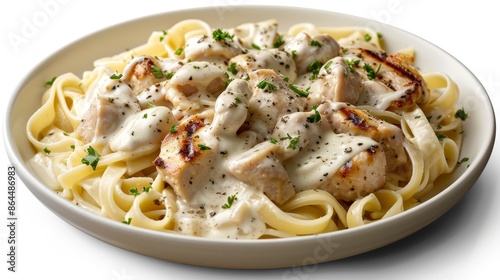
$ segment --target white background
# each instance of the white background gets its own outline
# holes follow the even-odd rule
[[[16,273],[7,271],[7,173],[8,162],[4,148],[0,148],[1,167],[0,210],[0,279],[107,279],[111,280],[204,278],[215,279],[385,279],[476,279],[481,275],[493,280],[499,273],[500,231],[499,172],[494,168],[500,164],[499,149],[495,147],[490,162],[474,187],[462,201],[446,214],[428,227],[400,241],[377,250],[347,259],[296,270],[292,273],[287,269],[246,271],[203,268],[161,261],[126,251],[104,243],[76,229],[60,219],[46,208],[18,181],[17,200],[18,231],[16,236],[18,245]],[[2,126],[7,102],[17,85],[33,67],[46,57],[71,42],[93,31],[134,18],[162,12],[193,7],[228,7],[244,4],[279,5],[278,1],[213,0],[207,1],[154,1],[103,1],[40,0],[36,1],[3,1],[0,5],[0,44],[3,63],[0,68]],[[500,81],[498,40],[499,16],[493,6],[494,1],[405,1],[399,0],[355,1],[313,1],[309,0],[287,5],[323,9],[355,15],[384,22],[406,30],[436,44],[464,63],[484,85],[496,109],[499,108]],[[48,21],[39,25],[26,41],[19,45],[14,44],[8,39],[14,34],[20,35],[27,22],[32,22],[44,12]],[[44,3],[52,3],[51,9],[44,8]]]

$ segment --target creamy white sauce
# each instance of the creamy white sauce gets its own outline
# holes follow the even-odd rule
[[[199,141],[210,148],[207,165],[201,167],[194,180],[201,184],[189,199],[178,198],[176,202],[178,210],[174,213],[176,222],[174,230],[188,235],[224,238],[258,238],[266,232],[266,225],[258,211],[270,200],[255,188],[244,183],[230,173],[228,166],[234,158],[265,139],[254,131],[236,134],[247,118],[249,101],[253,93],[244,80],[249,72],[258,68],[271,68],[288,79],[287,83],[296,85],[303,89],[308,89],[315,83],[311,73],[306,70],[312,59],[326,59],[323,53],[318,54],[318,46],[311,46],[311,37],[302,34],[290,39],[283,47],[288,53],[275,50],[253,50],[248,47],[254,44],[270,48],[276,39],[277,32],[273,22],[233,30],[242,36],[222,44],[209,37],[190,38],[182,53],[183,62],[160,61],[161,70],[176,72],[169,80],[151,86],[136,96],[131,96],[131,89],[125,84],[115,87],[121,82],[104,77],[88,95],[88,100],[78,106],[86,113],[96,98],[114,100],[110,108],[112,113],[98,121],[109,121],[109,128],[102,132],[99,139],[109,141],[111,150],[144,153],[157,149],[172,125],[192,114],[206,113],[205,126],[196,132]],[[274,134],[279,139],[285,135],[302,136],[301,149],[289,149],[290,138],[276,145],[283,145],[280,160],[286,170],[296,192],[316,188],[331,177],[351,158],[377,144],[374,140],[364,137],[335,134],[326,122],[310,125],[316,129],[312,134],[308,132],[303,122],[276,125]],[[400,97],[400,92],[383,95],[365,95],[361,102],[374,103],[383,110],[387,103]],[[144,57],[133,58],[123,72],[124,77],[131,77],[134,65],[143,61]],[[234,80],[219,97],[218,83],[226,83],[230,77]],[[335,53],[336,42],[322,38],[321,43]],[[227,73],[228,67],[232,61],[238,64],[238,74]],[[231,196],[236,197],[231,207],[223,207]],[[135,104],[133,110],[122,110],[131,104]],[[291,52],[298,54],[299,58],[291,58]],[[334,106],[338,109],[346,104],[340,103]],[[146,108],[149,103],[158,107]],[[203,58],[204,61],[189,61]],[[304,112],[307,116],[313,112]],[[273,116],[277,119],[283,116]]]

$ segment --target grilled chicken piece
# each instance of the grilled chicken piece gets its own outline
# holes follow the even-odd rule
[[[248,101],[252,93],[246,80],[234,79],[219,96],[215,103],[213,118],[203,120],[201,114],[190,118],[178,126],[175,132],[168,134],[162,142],[159,155],[153,162],[165,182],[172,186],[176,193],[187,201],[191,200],[198,190],[207,184],[215,176],[209,172],[216,166],[225,168],[224,160],[228,157],[233,155],[233,151],[244,151],[255,145],[258,139],[249,133],[237,133],[246,119]]]
[[[178,126],[175,132],[167,135],[162,142],[159,156],[152,162],[156,166],[158,172],[162,177],[164,182],[168,183],[174,190],[177,195],[188,201],[192,199],[197,191],[207,182],[207,176],[214,158],[214,151],[205,147],[210,147],[211,143],[206,143],[207,139],[199,136],[205,126],[203,120],[196,116]]]
[[[384,110],[390,107],[398,109],[410,108],[416,104],[424,103],[429,100],[429,92],[426,84],[423,78],[411,64],[411,60],[403,54],[396,54],[390,55],[382,51],[376,51],[358,48],[347,48],[343,54],[343,56],[362,79],[364,90],[359,99],[356,105],[370,105]]]
[[[103,76],[99,82],[87,92],[86,99],[84,100],[86,109],[80,114],[81,122],[76,131],[87,143],[98,141],[106,143],[108,139],[106,138],[112,135],[128,117],[140,111],[140,107],[136,97],[129,86],[120,80],[111,79],[107,76]]]
[[[352,104],[356,104],[363,89],[363,85],[357,73],[352,73],[344,58],[338,56],[328,61],[323,68],[322,66],[318,74],[318,78],[313,82],[308,99],[308,104],[320,104],[325,101],[344,102]]]
[[[288,114],[280,119],[273,134],[273,139],[280,139],[281,159],[296,192],[311,189],[322,189],[328,191],[338,200],[351,201],[369,194],[383,187],[385,183],[386,161],[384,151],[376,141],[366,137],[335,133],[330,126],[326,117],[317,111]]]
[[[274,18],[269,20],[263,21],[255,23],[246,23],[229,30],[229,33],[236,35],[234,39],[241,43],[245,48],[250,49],[254,49],[257,47],[263,50],[270,48],[274,48],[274,44],[279,41],[278,23]]]
[[[225,91],[222,92],[217,99],[214,108],[214,119],[211,125],[211,132],[215,135],[225,135],[236,136],[241,127],[246,120],[248,111],[248,103],[253,93],[250,89],[247,81],[240,79],[235,79],[229,83]]]
[[[339,55],[340,46],[330,35],[316,35],[312,36],[305,32],[301,32],[285,43],[282,47],[286,52],[293,55],[297,69],[297,74],[300,75],[311,71],[310,68],[316,61],[322,64],[326,63],[329,60]]]
[[[346,133],[350,135],[357,135],[366,136],[375,140],[380,144],[385,153],[388,171],[394,170],[399,166],[406,163],[407,159],[405,150],[403,146],[404,139],[404,135],[400,128],[394,125],[375,117],[363,110],[357,109],[353,106],[345,103],[325,102],[318,107],[318,112],[325,116],[335,133]]]
[[[239,55],[232,58],[229,63],[229,64],[232,70],[228,72],[232,77],[244,79],[248,76],[250,72],[260,69],[271,69],[280,74],[288,78],[292,81],[296,79],[297,75],[297,70],[293,58],[286,52],[276,49],[266,49],[259,51],[254,51]],[[234,67],[231,66],[234,62]]]
[[[223,69],[209,62],[191,62],[182,66],[172,77],[165,87],[165,97],[173,106],[172,110],[177,119],[181,119],[186,116],[198,113],[206,106],[212,106],[220,93],[225,89],[227,78]]]
[[[286,171],[280,161],[278,153],[280,149],[279,145],[272,144],[271,142],[265,141],[242,153],[232,158],[228,165],[229,170],[236,178],[249,185],[257,189],[263,193],[270,199],[277,204],[282,204],[290,198],[296,193]]]
[[[306,98],[300,96],[291,89],[287,83],[283,80],[283,76],[277,74],[274,70],[268,69],[263,69],[254,71],[249,73],[251,90],[253,90],[253,95],[249,102],[249,119],[248,123],[251,129],[266,137],[272,132],[276,123],[281,116],[294,112],[304,111],[306,104]]]
[[[384,188],[386,169],[384,151],[379,146],[372,146],[371,148],[355,155],[352,159],[348,160],[330,179],[320,186],[320,188],[332,194],[336,199],[348,202],[361,198],[374,192],[379,189]]]
[[[166,79],[161,66],[158,59],[148,56],[140,56],[132,59],[126,66],[123,72],[123,76],[120,78],[124,81],[130,86],[134,94],[139,94],[143,90]]]
[[[220,40],[215,40],[212,34],[208,36],[194,37],[187,40],[183,52],[186,61],[197,61],[222,62],[226,62],[233,57],[244,53],[244,49],[239,42],[229,38]]]

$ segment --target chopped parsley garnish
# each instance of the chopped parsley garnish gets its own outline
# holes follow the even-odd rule
[[[267,86],[267,88],[269,91],[273,91],[277,89],[277,85],[276,87],[275,85],[270,83],[265,80],[263,80],[257,84],[257,87],[261,89],[265,89]]]
[[[300,139],[300,136],[294,137],[293,138],[288,134],[287,133],[287,137],[283,137],[279,139],[282,141],[286,140],[290,140],[290,142],[286,149],[289,149],[295,150],[297,149],[297,145]]]
[[[322,46],[319,41],[315,40],[312,40],[310,44],[311,46],[315,46],[319,48],[323,47]]]
[[[300,96],[303,97],[308,97],[309,93],[308,93],[305,91],[301,90],[294,85],[293,84],[289,84],[289,88],[291,89]]]
[[[151,103],[148,103],[147,106],[147,108],[153,108],[157,106]]]
[[[144,119],[147,119],[148,115],[146,112],[145,115],[144,113],[142,118]]]
[[[47,154],[50,154],[51,153],[51,149],[50,151],[46,146],[43,151]]]
[[[297,55],[297,50],[292,50],[292,56],[294,59]]]
[[[236,62],[235,64],[234,62],[230,64],[227,70],[229,72],[233,74],[234,75],[236,75],[238,72],[238,70],[236,66]]]
[[[235,97],[234,101],[235,99],[235,103],[240,104],[238,103],[242,103],[241,99],[239,97]]]
[[[52,86],[57,77],[53,77],[53,78],[45,83],[45,85],[49,87]]]
[[[459,162],[458,160],[458,164],[461,164],[466,162],[470,159],[467,157],[463,157]]]
[[[367,72],[367,76],[369,80],[371,80],[375,79],[381,67],[381,64],[379,64],[377,70],[374,70],[369,64],[365,63],[363,66],[363,69]]]
[[[143,187],[143,192],[147,192],[146,193],[150,191],[152,187],[153,186],[146,186],[148,187]]]
[[[211,150],[211,148],[203,144],[199,144],[197,145],[200,149],[201,150]]]
[[[316,60],[314,60],[308,65],[307,70],[307,71],[312,72],[313,75],[310,78],[310,80],[312,80],[316,79],[320,69],[321,69],[322,64],[320,61]]]
[[[165,76],[165,75],[161,68],[155,65],[151,65],[151,68],[153,72],[154,77],[158,79],[164,78]]]
[[[456,117],[454,118],[458,118],[462,120],[463,121],[465,121],[468,117],[468,113],[465,112],[464,108],[462,108],[457,110],[454,116]]]
[[[184,48],[182,47],[180,47],[175,51],[175,55],[179,55],[177,56],[181,55],[184,50]]]
[[[278,48],[284,44],[283,37],[282,35],[278,34],[277,39],[273,44],[274,49],[275,48]]]
[[[257,50],[261,50],[260,46],[259,46],[254,43],[251,44],[252,48],[253,48]]]
[[[351,73],[354,73],[355,71],[355,67],[359,66],[360,60],[350,60],[346,58],[345,61],[347,65],[348,66]]]
[[[165,74],[164,72],[164,77],[168,79],[171,79],[175,73],[174,71],[170,72],[169,72]]]
[[[217,41],[231,40],[232,41],[234,35],[230,35],[227,31],[223,31],[223,30],[219,28],[219,29],[214,30],[212,34],[213,39]]]
[[[442,134],[436,133],[436,137],[437,137],[439,141],[442,141],[447,138],[446,136]]]
[[[81,161],[83,164],[91,166],[93,169],[94,170],[95,170],[99,161],[100,157],[99,153],[91,146],[90,145],[86,152],[88,153]]]
[[[379,32],[377,32],[377,36],[380,40],[381,39],[383,38],[383,34]]]
[[[332,60],[328,61],[323,67],[324,69],[328,69],[331,65],[333,62]]]
[[[160,36],[160,41],[161,43],[164,39],[164,38],[168,33],[169,32],[165,30],[161,31],[163,32],[163,36]]]
[[[273,144],[277,144],[278,142],[279,141],[272,137],[268,140]]]
[[[129,189],[129,191],[134,197],[140,194],[137,188],[133,188]]]
[[[75,148],[75,145],[70,145],[70,147],[74,152]]]
[[[228,195],[227,202],[227,203],[222,205],[221,207],[224,209],[229,209],[233,204],[235,200],[237,200],[236,193],[235,195],[229,196]]]
[[[307,121],[311,123],[315,123],[320,121],[321,120],[321,116],[317,110],[317,106],[315,104],[312,108],[314,111],[314,113],[307,118]]]
[[[111,78],[109,79],[120,79],[123,75],[122,74],[115,73],[109,77]]]
[[[121,222],[128,225],[130,225],[132,218],[129,217],[127,220]]]
[[[367,34],[364,35],[364,40],[367,42],[371,41],[372,37],[371,35],[367,33]]]
[[[172,125],[169,131],[171,133],[175,133],[177,130],[177,126],[176,125]]]

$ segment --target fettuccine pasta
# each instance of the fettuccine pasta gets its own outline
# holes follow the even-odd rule
[[[118,54],[96,60],[94,69],[84,72],[81,77],[71,72],[58,76],[44,93],[40,109],[33,114],[27,125],[27,134],[36,152],[30,164],[54,191],[80,207],[118,222],[153,230],[203,237],[242,239],[278,238],[316,234],[357,227],[396,215],[418,205],[440,176],[452,172],[458,164],[461,141],[461,123],[468,115],[458,106],[459,88],[445,73],[421,73],[413,65],[415,51],[411,48],[388,54],[383,47],[383,38],[371,29],[358,27],[320,27],[310,23],[299,23],[282,32],[274,19],[225,28],[211,26],[202,20],[188,19],[163,30],[153,32],[144,44]]]

